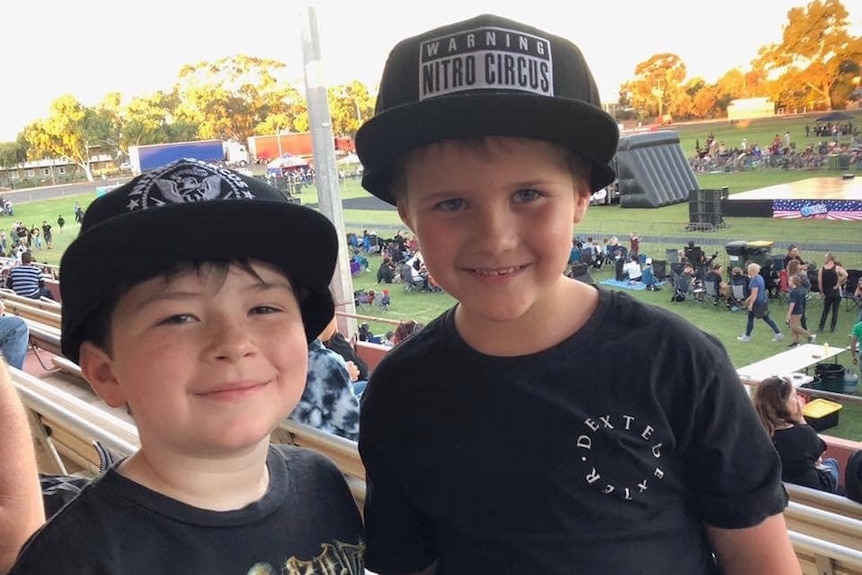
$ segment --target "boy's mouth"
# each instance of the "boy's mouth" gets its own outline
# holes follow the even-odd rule
[[[213,389],[196,394],[201,396],[215,398],[237,398],[254,392],[258,389],[264,386],[267,382],[246,381],[234,382],[219,386]]]
[[[497,268],[490,269],[486,268],[470,268],[469,271],[480,276],[488,276],[488,277],[509,275],[525,269],[528,266],[515,266],[517,267]]]

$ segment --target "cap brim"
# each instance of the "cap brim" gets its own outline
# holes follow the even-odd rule
[[[100,304],[104,303],[118,289],[155,276],[184,262],[244,259],[264,261],[282,269],[305,295],[300,303],[307,339],[313,340],[332,319],[334,308],[329,288],[336,260],[338,241],[332,225],[325,216],[307,208],[282,202],[215,201],[172,205],[122,215],[87,229],[71,244],[62,257],[60,289],[64,300],[62,351],[70,360],[77,361],[83,324]],[[67,302],[84,302],[80,308],[67,307]]]
[[[364,168],[363,187],[377,197],[391,204],[396,204],[389,191],[392,165],[397,158],[408,151],[440,140],[492,136],[509,136],[533,138],[556,143],[573,151],[592,163],[591,190],[596,191],[612,183],[616,175],[609,165],[616,151],[619,135],[618,125],[607,113],[585,102],[525,94],[482,93],[447,96],[394,108],[375,116],[361,127],[356,136],[356,149]]]

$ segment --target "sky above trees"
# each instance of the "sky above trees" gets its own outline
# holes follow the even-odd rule
[[[131,11],[119,11],[116,3],[105,0],[82,0],[73,4],[56,0],[33,0],[4,7],[4,22],[17,22],[0,33],[0,47],[8,57],[4,65],[4,80],[0,85],[0,141],[11,141],[29,122],[49,115],[51,102],[68,93],[87,105],[95,105],[113,91],[131,97],[169,89],[176,84],[182,66],[241,54],[284,62],[279,77],[301,88],[302,64],[300,37],[302,9],[299,3],[266,0],[214,10],[205,3],[152,0]],[[572,39],[585,52],[605,100],[616,100],[621,85],[634,79],[636,66],[656,54],[673,53],[684,63],[689,77],[701,76],[711,83],[733,68],[746,68],[762,46],[780,41],[789,8],[807,5],[803,0],[771,0],[767,2],[724,0],[713,8],[703,4],[693,9],[690,0],[655,0],[648,2],[609,0],[600,3],[506,0],[436,0],[432,3],[395,3],[384,0],[367,0],[362,3],[321,0],[316,3],[323,51],[330,84],[344,84],[356,78],[373,90],[389,49],[399,39],[432,27],[487,11],[518,19]],[[862,22],[862,0],[842,0],[856,34]]]

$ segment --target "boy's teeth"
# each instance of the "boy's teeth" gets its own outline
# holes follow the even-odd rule
[[[489,270],[477,269],[475,272],[481,275],[503,275],[514,272],[516,268],[505,268],[507,269]]]

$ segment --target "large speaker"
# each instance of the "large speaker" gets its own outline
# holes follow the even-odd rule
[[[689,222],[699,224],[711,224],[717,227],[723,227],[724,223],[722,215],[722,207],[721,203],[725,193],[724,190],[710,189],[698,189],[696,190],[690,190],[689,199]]]

